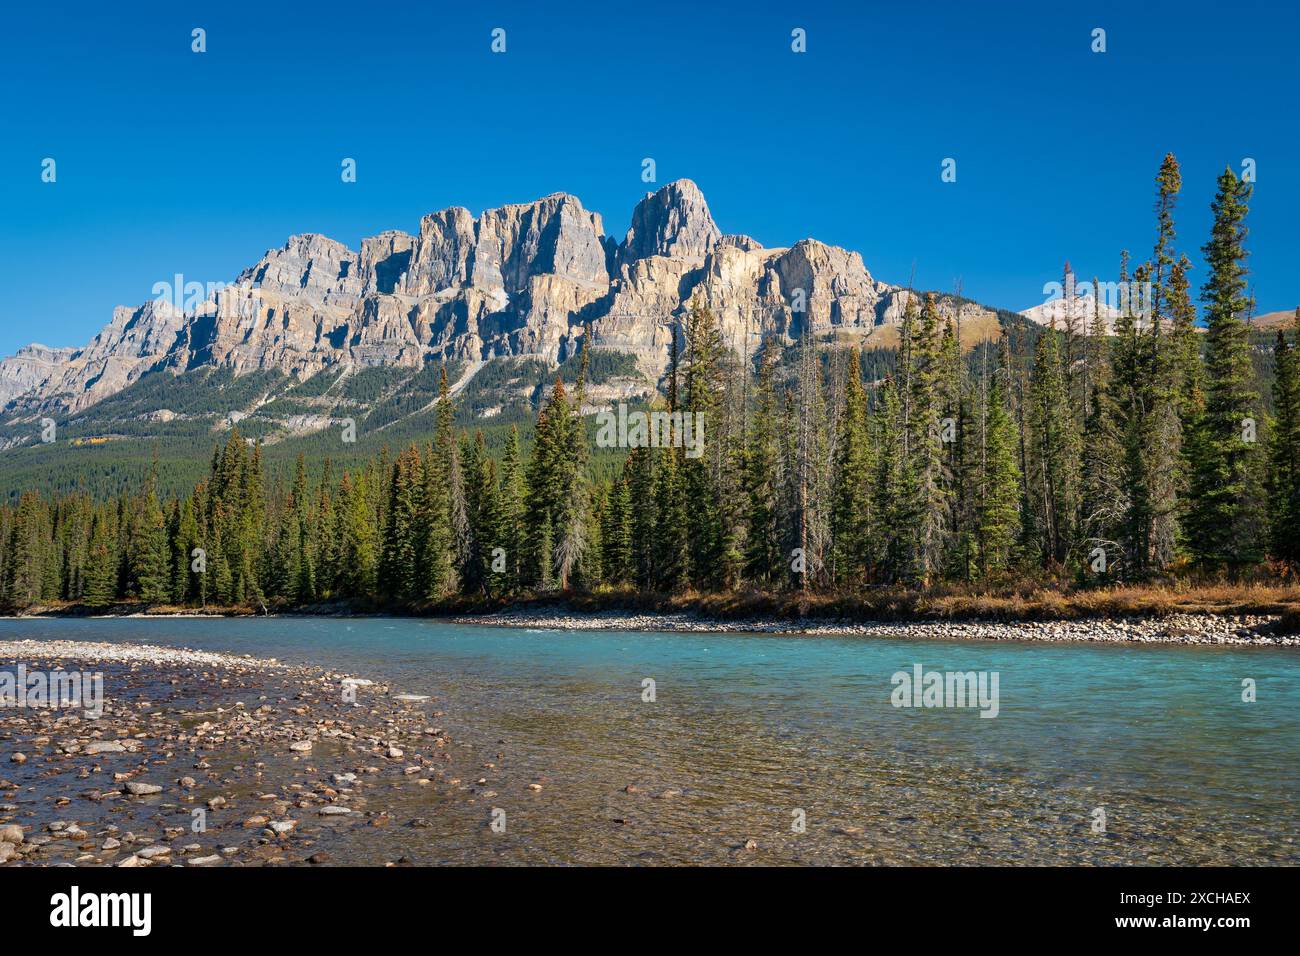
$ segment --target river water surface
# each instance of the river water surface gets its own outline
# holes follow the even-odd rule
[[[626,863],[1245,864],[1300,863],[1300,653],[1297,649],[916,641],[845,637],[508,629],[406,619],[192,619],[9,620],[0,622],[0,640],[29,638],[152,643],[249,654],[329,667],[387,682],[397,691],[432,695],[443,726],[491,765],[492,804],[508,813],[505,834],[485,826],[486,803],[395,791],[397,810],[432,818],[412,856],[419,863]],[[891,676],[920,664],[927,670],[998,672],[999,715],[987,720],[974,708],[899,708],[891,705]],[[352,838],[357,862],[382,861],[397,835],[371,829]],[[1242,683],[1253,679],[1258,700],[1242,702]],[[646,701],[646,679],[654,681],[654,701]]]

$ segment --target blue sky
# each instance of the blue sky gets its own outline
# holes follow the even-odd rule
[[[1037,303],[1068,257],[1081,275],[1113,278],[1121,247],[1145,257],[1152,246],[1154,176],[1163,153],[1173,150],[1184,166],[1179,245],[1199,260],[1216,173],[1251,156],[1259,174],[1250,222],[1251,269],[1261,312],[1293,307],[1300,301],[1295,46],[1300,24],[1295,3],[1044,3],[642,4],[343,4],[319,0],[294,12],[274,3],[20,4],[6,10],[0,52],[0,354],[30,341],[80,346],[108,320],[114,304],[139,304],[175,272],[201,282],[228,280],[292,233],[323,232],[356,248],[361,237],[394,227],[415,232],[422,214],[454,204],[480,210],[561,190],[575,193],[620,238],[642,193],[641,160],[655,158],[659,185],[683,176],[699,183],[721,228],[779,247],[809,236],[859,251],[877,278],[949,290],[959,277],[967,295],[989,304],[1021,309]],[[357,159],[358,182],[345,185],[339,175],[343,157]],[[192,28],[207,30],[207,53],[191,53]],[[1107,53],[1090,52],[1093,28],[1107,30]],[[489,50],[494,27],[506,29],[507,53]],[[57,183],[39,180],[44,157],[57,161]],[[957,159],[957,182],[941,183],[941,162]],[[807,31],[807,53],[789,49],[796,26]]]

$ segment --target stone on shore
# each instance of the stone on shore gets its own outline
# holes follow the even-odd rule
[[[82,753],[86,755],[97,755],[107,753],[123,753],[127,752],[126,748],[120,743],[116,741],[93,741],[82,747]]]

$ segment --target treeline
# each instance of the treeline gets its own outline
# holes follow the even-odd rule
[[[1133,267],[1121,256],[1120,287],[1150,288],[1150,296],[1131,296],[1112,331],[1097,300],[1089,316],[1070,298],[1058,326],[1037,336],[1031,355],[1018,354],[1010,335],[962,355],[960,298],[911,297],[891,374],[874,380],[862,373],[877,365],[857,351],[804,340],[788,351],[770,342],[751,365],[730,349],[711,311],[695,303],[673,348],[659,411],[697,416],[705,425],[703,455],[673,445],[632,448],[612,479],[592,478],[593,430],[584,416],[589,366],[585,348],[570,388],[558,377],[539,411],[530,449],[513,430],[501,455],[488,455],[483,436],[458,429],[444,371],[430,440],[337,475],[329,462],[312,481],[300,456],[293,481],[267,486],[261,448],[235,433],[213,453],[209,476],[184,497],[161,501],[152,472],[138,492],[101,503],[79,493],[51,501],[31,492],[0,510],[0,596],[9,609],[58,600],[98,607],[126,600],[158,604],[269,607],[343,599],[388,606],[425,607],[455,595],[498,598],[610,586],[657,592],[797,589],[847,592],[879,584],[925,587],[947,580],[996,584],[1024,577],[1082,584],[1137,580],[1196,571],[1242,576],[1270,559],[1286,574],[1300,557],[1300,367],[1293,334],[1277,333],[1271,419],[1265,417],[1250,356],[1245,223],[1251,188],[1228,169],[1218,179],[1201,298],[1206,329],[1197,331],[1186,257],[1178,250],[1174,216],[1182,179],[1172,154],[1158,171],[1154,255]]]

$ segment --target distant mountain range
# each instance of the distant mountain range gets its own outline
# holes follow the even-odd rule
[[[0,400],[9,422],[47,413],[76,413],[149,375],[222,367],[236,375],[277,371],[299,382],[327,369],[350,373],[373,366],[419,367],[430,361],[480,363],[503,357],[532,357],[555,365],[573,354],[588,323],[594,348],[630,354],[644,377],[655,381],[667,363],[673,325],[680,322],[694,296],[713,308],[732,347],[752,355],[767,338],[795,341],[806,329],[815,335],[841,334],[869,339],[876,330],[896,327],[911,293],[872,277],[858,254],[808,238],[788,248],[767,248],[746,235],[723,235],[695,183],[679,179],[640,200],[621,243],[605,234],[600,215],[586,210],[578,198],[559,192],[530,203],[501,206],[476,216],[456,206],[424,216],[416,235],[392,230],[364,240],[359,252],[318,233],[293,236],[226,285],[186,302],[184,289],[134,307],[117,307],[108,325],[83,349],[30,345],[0,362]],[[996,329],[995,311],[966,302],[962,317],[972,328]],[[940,306],[953,313],[955,300],[946,296]]]

